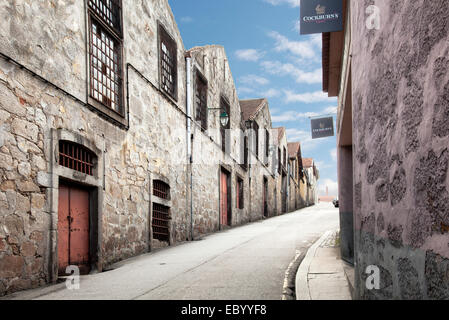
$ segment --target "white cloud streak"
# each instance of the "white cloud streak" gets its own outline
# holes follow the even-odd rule
[[[335,102],[336,98],[331,98],[325,93],[321,91],[302,93],[295,93],[292,91],[288,90],[284,90],[285,98],[285,102],[288,103],[295,103],[299,102],[304,103],[311,103],[326,102],[330,103]]]
[[[255,49],[241,49],[243,50],[238,50],[235,52],[236,56],[239,60],[245,61],[256,62],[260,60],[263,56],[264,54],[261,52]]]
[[[335,148],[336,149],[332,149],[330,152],[331,157],[334,162],[337,162],[337,149]]]
[[[261,64],[265,71],[271,74],[276,75],[288,75],[294,78],[297,83],[302,83],[311,84],[322,83],[322,69],[320,68],[315,70],[311,72],[307,72],[296,67],[293,64],[289,63],[284,64],[278,61],[265,61],[261,63]]]
[[[290,6],[291,7],[299,7],[300,5],[300,0],[262,0],[265,2],[275,6],[286,4]]]
[[[243,76],[239,78],[240,83],[242,83],[248,85],[267,85],[270,81],[267,79],[263,77],[251,74],[252,75],[249,75]]]

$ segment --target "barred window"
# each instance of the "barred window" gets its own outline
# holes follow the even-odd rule
[[[286,153],[286,149],[284,146],[283,151],[283,165],[285,169],[287,166],[287,158]]]
[[[121,47],[120,42],[99,23],[95,19],[91,19],[90,55],[90,94],[92,98],[115,111],[122,114],[121,92],[122,90],[121,63]]]
[[[269,151],[269,143],[270,137],[269,132],[266,128],[265,133],[265,152],[266,160],[268,163]]]
[[[281,149],[279,147],[278,150],[278,173],[281,174],[282,170],[282,165],[281,161],[282,161]]]
[[[153,180],[153,195],[166,200],[170,199],[170,186],[164,182],[160,180]]]
[[[248,158],[249,154],[248,145],[248,138],[246,135],[243,139],[243,155],[244,159],[242,167],[246,170],[248,169],[248,164],[249,160]]]
[[[244,209],[244,183],[242,179],[238,177],[237,176],[236,193],[236,204],[238,209]]]
[[[153,235],[153,239],[156,239],[160,241],[164,241],[169,242],[170,234],[170,229],[169,225],[171,220],[170,215],[170,208],[153,202],[152,227]]]
[[[108,27],[110,27],[120,35],[121,35],[121,0],[89,0],[89,6],[104,22]]]
[[[208,127],[208,117],[207,100],[207,96],[208,88],[206,80],[197,72],[196,83],[196,121],[199,121],[201,124],[202,131],[206,131]]]
[[[160,61],[160,73],[161,89],[175,100],[177,100],[177,47],[176,43],[170,36],[166,31],[162,25],[159,25],[159,39]]]
[[[59,143],[59,165],[93,176],[94,161],[96,157],[95,154],[86,148],[78,144],[72,142],[60,140]]]
[[[255,123],[254,121],[253,126],[255,137],[255,152],[257,157],[259,157],[259,126],[256,121]]]

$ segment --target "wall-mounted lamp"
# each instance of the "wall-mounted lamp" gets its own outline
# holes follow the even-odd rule
[[[228,113],[225,111],[223,111],[220,115],[220,122],[223,127],[226,127],[228,124],[230,119]],[[208,108],[209,111],[214,110],[224,110],[221,108]]]

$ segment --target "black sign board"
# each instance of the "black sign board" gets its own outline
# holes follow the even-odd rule
[[[312,135],[312,139],[316,139],[335,136],[334,135],[334,124],[333,117],[326,117],[328,118],[312,119],[311,121]]]
[[[343,31],[343,0],[301,0],[300,9],[301,13],[300,22],[300,35],[319,33]]]

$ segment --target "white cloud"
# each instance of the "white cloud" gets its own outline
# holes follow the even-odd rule
[[[267,85],[270,81],[267,79],[263,77],[255,75],[248,75],[240,77],[239,81],[244,84],[251,85]]]
[[[279,90],[272,88],[266,91],[262,92],[261,96],[265,98],[271,98],[279,96],[282,93]]]
[[[254,89],[246,87],[238,87],[237,92],[240,94],[246,94],[253,93],[254,91]]]
[[[289,75],[293,77],[297,83],[302,83],[313,84],[322,82],[322,69],[320,68],[315,70],[311,72],[307,72],[300,69],[289,63],[284,64],[278,61],[265,61],[261,63],[261,64],[265,71],[271,74],[276,75]]]
[[[188,16],[184,16],[186,17],[182,17],[180,20],[181,22],[186,23],[190,23],[194,21],[192,17]]]
[[[291,122],[312,117],[317,117],[321,115],[327,115],[332,113],[334,112],[329,112],[332,110],[337,107],[329,107],[322,110],[324,111],[318,112],[309,112],[287,111],[280,114],[274,114],[274,116],[272,111],[272,121],[275,122]]]
[[[300,31],[300,20],[296,20],[294,23],[293,31],[297,32],[299,35]]]
[[[272,115],[272,121],[275,122],[289,122],[296,121],[300,119],[305,119],[310,117],[314,117],[318,115],[317,113],[311,112],[302,113],[294,111],[288,111],[278,115]]]
[[[293,54],[302,58],[308,58],[306,59],[316,58],[319,54],[316,49],[316,41],[311,38],[306,41],[292,41],[277,32],[273,31],[267,34],[276,41],[275,50],[279,52],[289,52]]]
[[[244,49],[240,50],[237,50],[235,53],[238,59],[240,60],[247,61],[256,62],[263,57],[264,54],[255,49]]]
[[[338,197],[338,184],[337,182],[330,179],[326,179],[322,180],[320,179],[318,183],[319,184],[318,187],[319,196],[325,196],[326,194],[326,189],[328,189],[329,195],[330,196]]]
[[[337,149],[335,148],[336,149],[332,149],[330,152],[330,154],[332,158],[332,160],[336,162],[337,160]]]
[[[335,168],[333,167],[335,166],[329,163],[327,163],[323,161],[319,161],[315,162],[316,165],[319,170],[327,169],[331,168]]]
[[[297,141],[301,143],[301,149],[303,158],[307,158],[307,153],[312,150],[316,149],[318,147],[322,144],[326,142],[326,140],[324,139],[317,139],[313,140],[311,136],[311,132],[298,129],[286,129],[287,136],[287,140],[291,142],[293,142]]]
[[[264,2],[269,3],[275,6],[281,5],[284,4],[290,5],[292,7],[299,7],[300,5],[300,0],[263,0]]]
[[[327,94],[321,91],[302,93],[295,93],[292,91],[288,90],[284,90],[286,103],[296,103],[294,102],[310,103],[327,102],[331,103],[335,101],[335,98],[329,98]]]
[[[323,111],[323,115],[328,114],[337,114],[338,108],[339,107],[334,106],[330,106],[332,107],[329,107],[324,110]]]

